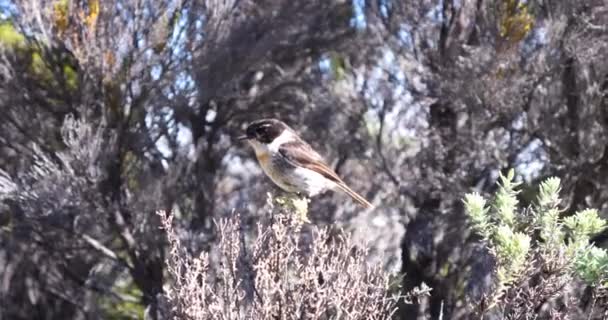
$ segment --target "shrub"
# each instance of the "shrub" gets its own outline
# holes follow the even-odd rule
[[[605,249],[600,249],[590,242],[590,237],[606,228],[606,221],[602,220],[595,209],[582,210],[569,217],[561,218],[560,179],[550,178],[541,183],[536,201],[531,207],[523,210],[518,208],[517,191],[518,184],[513,181],[514,173],[512,169],[506,176],[500,175],[499,187],[490,204],[484,197],[476,193],[467,194],[464,199],[465,210],[470,219],[473,230],[482,237],[496,260],[496,288],[486,300],[485,306],[478,311],[482,313],[497,307],[509,318],[518,318],[537,317],[540,311],[555,315],[566,312],[569,303],[567,299],[572,281],[584,281],[594,292],[595,299],[605,292],[608,286],[608,255]],[[588,310],[590,317],[593,310]]]
[[[159,211],[171,250],[166,262],[172,281],[166,292],[171,317],[182,319],[390,319],[396,308],[396,299],[389,295],[389,276],[377,265],[371,265],[366,262],[366,250],[355,246],[348,235],[342,232],[331,234],[328,229],[312,226],[304,232],[302,215],[290,211],[294,209],[283,202],[284,206],[272,212],[272,217],[266,221],[258,222],[250,242],[242,220],[238,214],[218,221],[218,254],[204,252],[195,258],[186,252],[172,223],[173,215]]]

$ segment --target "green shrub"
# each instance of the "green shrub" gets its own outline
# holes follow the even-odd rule
[[[506,310],[510,308],[508,300],[515,296],[522,296],[521,291],[539,295],[545,292],[539,286],[565,288],[570,279],[579,279],[596,290],[605,290],[608,286],[608,252],[590,243],[590,237],[606,228],[606,221],[600,218],[596,209],[585,209],[563,219],[560,195],[560,178],[550,178],[541,183],[535,203],[529,208],[520,209],[517,197],[519,184],[513,181],[514,173],[512,169],[506,176],[500,174],[499,189],[490,201],[475,192],[464,196],[465,210],[470,220],[472,229],[483,238],[496,260],[496,289],[488,299],[490,308],[500,305]],[[546,303],[547,297],[530,299],[528,295],[529,302],[537,300]],[[509,291],[519,291],[510,295]],[[529,305],[530,312],[535,308]]]

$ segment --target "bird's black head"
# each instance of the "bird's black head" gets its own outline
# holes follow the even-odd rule
[[[252,140],[256,140],[262,143],[267,144],[271,143],[274,139],[278,137],[284,130],[288,130],[289,128],[286,124],[279,120],[275,119],[261,119],[253,122],[247,127],[246,131],[246,135],[247,139]]]

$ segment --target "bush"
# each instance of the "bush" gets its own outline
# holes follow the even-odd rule
[[[581,301],[570,301],[568,297],[573,295],[571,282],[584,281],[593,293],[593,303],[588,311],[590,319],[593,314],[597,299],[604,295],[608,286],[608,255],[606,250],[594,246],[590,241],[591,236],[603,230],[606,226],[606,221],[602,220],[595,209],[582,210],[569,217],[561,218],[560,179],[550,178],[541,183],[536,201],[531,208],[518,209],[517,190],[519,184],[513,181],[514,173],[512,169],[506,176],[500,175],[499,188],[489,205],[484,197],[476,193],[466,194],[464,201],[466,212],[470,219],[473,230],[482,237],[496,261],[496,286],[492,294],[481,303],[478,312],[485,313],[497,307],[508,318],[521,318],[536,317],[543,312],[554,315],[565,315],[570,305]]]
[[[389,278],[378,265],[371,265],[366,262],[366,250],[355,246],[348,235],[342,232],[330,234],[329,229],[312,226],[304,231],[302,214],[293,214],[294,207],[287,206],[283,200],[281,208],[273,210],[271,219],[257,223],[251,241],[240,216],[236,214],[217,222],[218,236],[218,254],[203,252],[197,257],[191,257],[180,242],[177,231],[172,224],[173,215],[159,212],[170,246],[170,253],[166,261],[168,271],[173,280],[166,291],[170,317],[182,319],[389,319],[396,309],[396,299],[389,294]]]

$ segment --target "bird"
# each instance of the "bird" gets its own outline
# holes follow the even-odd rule
[[[291,128],[280,120],[271,118],[252,121],[247,127],[244,135],[240,136],[237,140],[246,140],[253,148],[257,159],[265,174],[281,189],[290,193],[302,194],[310,198],[329,190],[339,190],[345,193],[364,208],[373,208],[372,204],[363,197],[351,189],[326,163],[322,156],[317,152]]]

